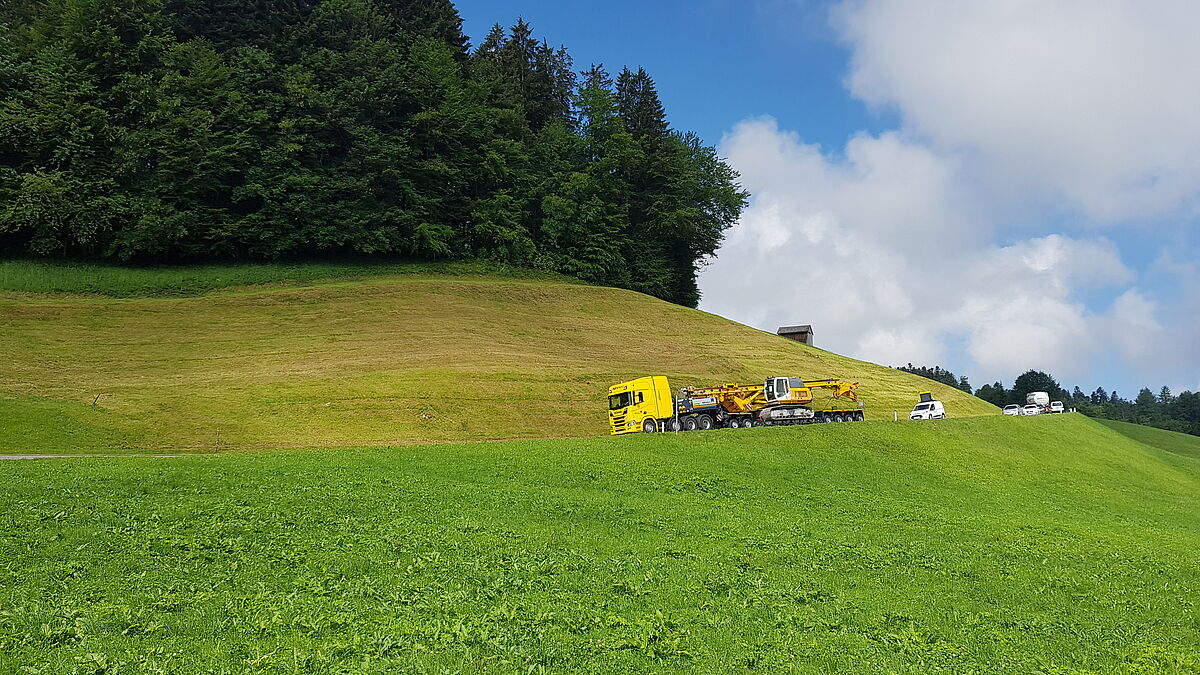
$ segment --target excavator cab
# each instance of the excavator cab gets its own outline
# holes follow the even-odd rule
[[[788,377],[773,377],[767,379],[765,383],[764,390],[766,400],[771,403],[789,400],[792,394],[792,389]]]

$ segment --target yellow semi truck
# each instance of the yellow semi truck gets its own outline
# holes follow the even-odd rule
[[[763,385],[724,384],[707,387],[682,387],[675,396],[665,376],[649,376],[613,385],[609,390],[609,420],[611,435],[644,432],[706,430],[716,428],[746,428],[754,426],[860,421],[866,418],[856,392],[859,384],[834,379],[805,381],[800,378],[776,376],[767,379]],[[835,398],[846,398],[858,405],[854,408],[832,408],[815,410],[807,405],[813,401],[813,389],[828,389]]]

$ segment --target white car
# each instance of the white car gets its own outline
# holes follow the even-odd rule
[[[1016,404],[1005,405],[1002,412],[1005,415],[1017,416],[1021,414],[1021,407]]]
[[[1050,403],[1047,412],[1052,413],[1063,413],[1065,409],[1063,402],[1059,401],[1054,401]]]
[[[1041,413],[1041,409],[1038,405],[1030,404],[1023,407],[1021,411],[1021,415],[1037,415]]]
[[[943,403],[939,401],[930,401],[917,404],[910,414],[910,420],[944,419],[946,415]]]

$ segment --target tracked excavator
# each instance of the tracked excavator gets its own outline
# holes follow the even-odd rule
[[[682,387],[675,396],[665,376],[649,376],[614,385],[609,391],[609,422],[612,435],[642,432],[706,430],[717,428],[746,428],[757,426],[859,421],[866,419],[856,391],[858,384],[835,379],[806,381],[797,377],[771,376],[761,385],[724,384],[705,387]],[[813,390],[828,390],[835,399],[846,399],[858,405],[852,408],[812,409]]]

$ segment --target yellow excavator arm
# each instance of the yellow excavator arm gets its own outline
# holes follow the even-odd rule
[[[741,413],[759,409],[775,401],[785,401],[791,404],[807,404],[813,400],[812,389],[830,389],[834,397],[847,398],[855,402],[859,401],[856,391],[860,384],[834,379],[819,380],[806,382],[795,378],[771,378],[767,381],[787,379],[790,396],[776,396],[769,400],[764,387],[760,385],[723,384],[711,387],[689,387],[681,392],[682,398],[700,398],[711,397],[717,399],[724,409],[732,413]]]
[[[831,389],[833,397],[844,397],[856,402],[859,400],[856,391],[860,384],[831,379],[824,380],[810,381],[805,382],[805,387],[811,389],[818,388]]]

